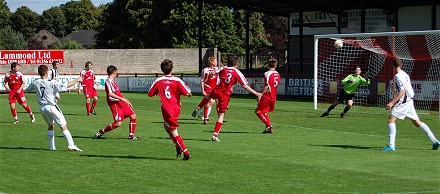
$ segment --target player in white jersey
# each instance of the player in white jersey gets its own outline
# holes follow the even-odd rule
[[[48,125],[48,130],[49,150],[56,150],[54,137],[54,121],[58,124],[62,130],[62,132],[67,141],[68,145],[68,150],[83,152],[75,145],[71,134],[67,127],[67,123],[63,114],[57,104],[55,95],[58,92],[67,90],[67,88],[73,86],[77,82],[82,80],[82,77],[75,79],[75,80],[63,85],[59,82],[54,80],[48,81],[48,67],[45,65],[40,65],[38,68],[38,72],[40,76],[40,79],[35,80],[30,84],[26,90],[28,92],[32,91],[36,91],[38,99],[38,103],[40,107],[40,112]]]
[[[388,110],[392,109],[388,119],[389,137],[389,145],[381,150],[388,151],[395,151],[396,126],[395,122],[398,118],[402,120],[406,117],[410,118],[415,126],[421,128],[432,142],[432,150],[437,150],[440,145],[440,143],[435,137],[428,126],[425,123],[421,122],[415,110],[413,96],[414,98],[414,91],[412,87],[410,78],[408,74],[402,70],[402,61],[398,58],[396,58],[393,63],[396,70],[395,81],[398,92],[397,96],[391,101],[387,104],[386,109]]]
[[[48,71],[48,78],[49,82],[51,80],[59,81],[59,72],[58,70],[59,66],[59,62],[55,60],[55,61],[52,62],[53,68]],[[56,93],[56,98],[58,102],[60,100],[60,96],[59,93]]]

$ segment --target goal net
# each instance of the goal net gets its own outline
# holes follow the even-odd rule
[[[414,98],[415,106],[419,113],[427,113],[438,115],[439,108],[440,74],[440,31],[397,32],[351,34],[315,35],[314,70],[314,108],[318,110],[318,104],[320,109],[325,109],[330,105],[321,103],[332,103],[337,97],[342,87],[341,80],[350,74],[354,74],[356,66],[359,66],[362,71],[361,75],[368,71],[372,83],[368,86],[360,86],[357,91],[354,100],[354,110],[363,108],[366,112],[370,109],[364,107],[380,107],[384,108],[389,101],[396,95],[396,90],[394,82],[395,71],[392,65],[393,59],[397,57],[401,58],[403,63],[403,70],[409,74],[411,79],[415,94]],[[334,42],[339,39],[343,41],[343,46],[335,49]],[[339,110],[345,106],[338,106]]]

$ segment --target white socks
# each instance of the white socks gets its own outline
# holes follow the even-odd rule
[[[426,124],[422,122],[420,126],[420,127],[425,133],[432,142],[433,144],[437,142],[437,140],[433,134],[430,129]]]
[[[389,133],[389,142],[388,146],[392,148],[395,148],[395,144],[396,132],[396,124],[394,123],[388,123]]]
[[[69,130],[65,130],[64,129],[63,134],[67,141],[68,145],[69,146],[73,146],[75,145],[72,137]]]
[[[50,149],[52,150],[55,149],[55,144],[54,135],[54,131],[52,130],[48,130],[48,134],[49,148]]]

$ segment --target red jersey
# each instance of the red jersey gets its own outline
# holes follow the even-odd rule
[[[181,106],[180,101],[180,95],[186,95],[190,93],[191,93],[191,91],[189,87],[179,78],[170,75],[166,75],[159,78],[154,81],[148,93],[148,96],[153,97],[151,96],[159,95],[161,100],[161,106],[166,110],[170,110],[179,109],[179,111]]]
[[[85,69],[81,71],[80,75],[83,79],[82,84],[83,88],[84,86],[93,87],[95,83],[95,80],[96,78],[94,73],[93,70],[86,71],[88,70],[85,70]]]
[[[241,84],[242,85],[247,85],[248,83],[247,79],[245,77],[239,70],[234,67],[223,67],[219,69],[219,76],[220,84],[216,86],[214,90],[216,90],[228,96],[232,94],[232,90],[234,86],[237,82]]]
[[[120,97],[124,97],[123,96],[118,87],[118,85],[114,80],[109,77],[108,77],[105,82],[105,86],[106,96],[107,102],[109,106],[116,103],[120,102],[120,100],[109,96],[109,93],[113,93]]]
[[[265,71],[264,76],[265,86],[268,86],[268,88],[265,93],[264,93],[262,98],[268,99],[268,100],[272,101],[276,101],[276,96],[278,87],[281,80],[279,73],[275,70],[270,70],[266,72]]]
[[[202,72],[201,80],[204,84],[205,88],[204,87],[205,91],[209,90],[210,91],[217,85],[218,81],[218,73],[216,73],[217,67],[212,68],[206,67]]]
[[[4,83],[8,83],[8,86],[11,91],[15,91],[19,89],[25,82],[23,74],[20,72],[13,73],[9,72],[7,72],[4,79]]]

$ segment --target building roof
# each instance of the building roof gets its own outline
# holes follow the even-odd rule
[[[77,30],[79,31],[75,31],[61,38],[61,42],[63,42],[69,39],[73,40],[83,45],[84,46],[92,46],[96,45],[96,41],[94,37],[98,32],[94,30]]]
[[[28,39],[27,44],[28,42],[28,49],[47,49],[49,45],[50,45],[59,41],[59,39],[48,31],[46,30],[40,30],[37,34],[32,37]]]
[[[300,11],[300,7],[302,7],[304,12],[313,11],[322,11],[322,12],[338,14],[345,10],[362,9],[362,2],[364,2],[365,9],[376,8],[386,10],[395,10],[399,7],[418,6],[427,6],[437,2],[432,0],[202,0],[207,3],[211,3],[244,9],[246,8],[247,1],[250,10],[265,13],[270,13],[277,15],[289,16],[290,13]]]

